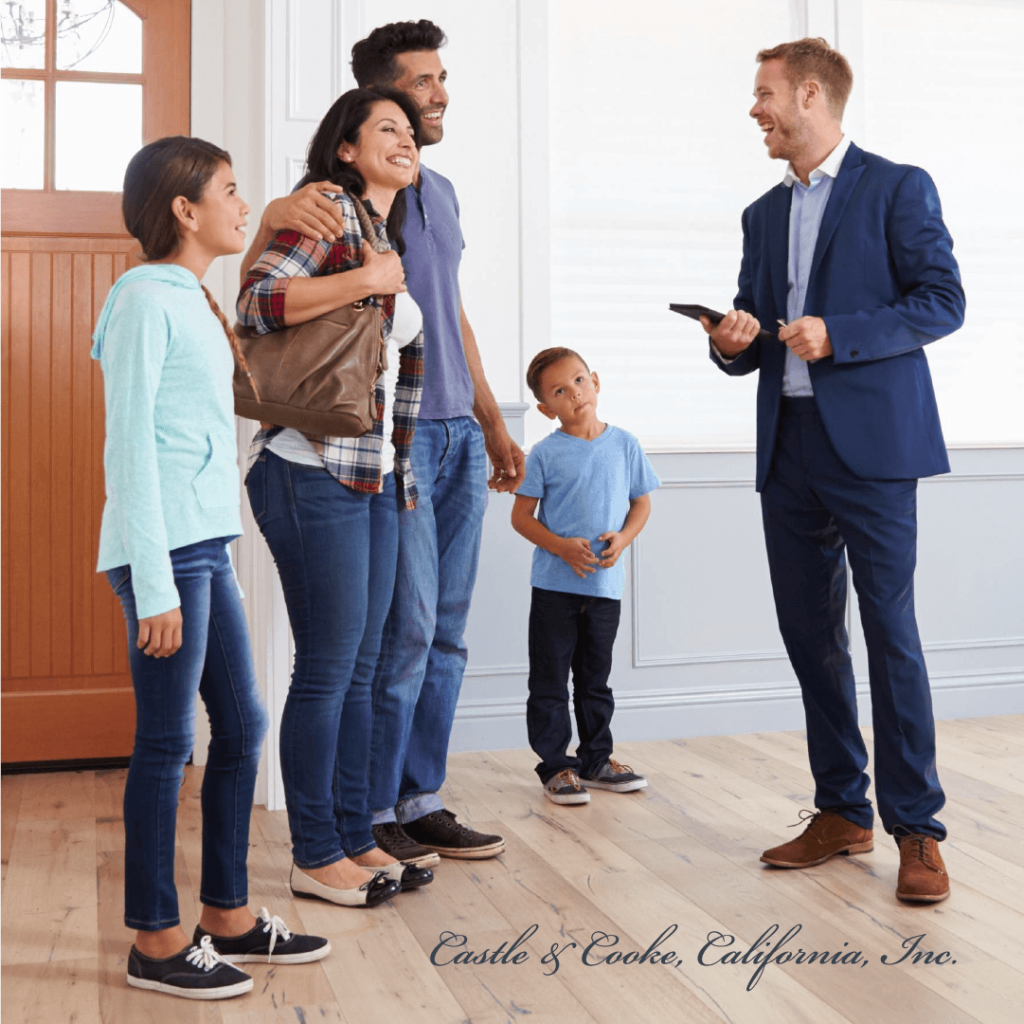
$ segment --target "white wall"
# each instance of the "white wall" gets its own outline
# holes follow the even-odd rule
[[[804,727],[798,688],[778,635],[761,532],[759,501],[753,490],[753,444],[692,445],[660,440],[651,457],[664,485],[654,496],[651,522],[633,547],[612,680],[617,702],[616,735],[627,739]],[[1024,710],[1024,607],[1016,583],[1024,563],[1024,545],[1007,538],[1007,524],[1024,521],[1024,448],[1019,444],[962,445],[951,451],[952,474],[920,483],[918,615],[938,716],[947,718]],[[452,744],[455,749],[527,744],[524,719],[529,546],[509,530],[505,505],[492,496],[478,585],[469,626],[470,661]],[[858,0],[792,0],[791,37],[819,34],[846,48],[859,72]],[[579,85],[585,106],[606,113],[615,105],[601,102],[603,94],[636,91],[635,81],[621,77],[627,62],[608,62],[606,75],[591,75]],[[863,721],[870,721],[866,654],[852,585],[849,626]],[[523,174],[538,174],[546,156],[539,146],[529,105],[544,98],[524,94],[520,130]],[[531,32],[520,36],[520,60],[528,62],[547,26],[546,3],[521,0],[521,21],[532,16]],[[676,381],[680,402],[687,401],[687,389],[743,385],[720,377],[705,358]],[[846,124],[852,135],[865,139],[865,112],[856,92],[871,85],[859,78]],[[679,96],[679,119],[690,122],[706,108],[689,88]],[[753,0],[730,0],[730,16],[747,21],[743,10],[765,17],[764,7]],[[592,186],[584,177],[592,132],[589,121],[580,141],[582,190]],[[597,140],[597,168],[605,166],[602,149],[616,146],[620,133],[612,122],[606,140]],[[666,21],[649,15],[653,0],[638,9],[631,28]],[[735,118],[745,123],[750,83],[742,81]],[[1005,370],[989,388],[994,403],[1014,363],[1003,363]],[[981,288],[968,299],[976,310],[994,301]],[[638,178],[638,192],[664,179],[653,165],[651,179]],[[711,17],[705,5],[693,3],[694,24]],[[538,220],[524,204],[525,235]],[[524,338],[524,358],[543,346]],[[719,287],[732,295],[736,270]],[[679,240],[680,245],[700,246],[701,235]],[[714,83],[719,91],[734,89],[731,81]],[[663,239],[665,226],[643,237]],[[925,8],[908,0],[910,15]],[[604,380],[606,392],[615,387],[615,377]],[[525,296],[524,318],[530,315],[530,296]],[[626,286],[609,284],[616,297]],[[693,139],[701,152],[711,143]],[[759,158],[753,141],[751,163]]]
[[[346,63],[351,44],[379,23],[426,16],[442,26],[451,40],[442,55],[449,74],[451,101],[443,143],[424,151],[425,163],[452,178],[458,190],[467,245],[462,274],[463,297],[481,348],[488,377],[516,436],[523,436],[523,361],[547,343],[550,314],[547,165],[546,0],[422,0],[195,0],[193,11],[193,132],[224,143],[236,156],[242,190],[256,208],[272,195],[338,90],[351,84]],[[632,550],[612,682],[617,698],[616,735],[622,739],[803,727],[798,691],[778,638],[762,543],[752,450],[673,451],[670,446],[651,455],[664,486],[654,495],[652,521]],[[1024,610],[1017,583],[1024,575],[1024,547],[1016,537],[1024,517],[1024,446],[958,448],[951,452],[952,475],[921,482],[918,593],[919,620],[940,717],[1014,712],[1024,709]],[[508,497],[492,494],[486,518],[480,572],[467,632],[470,660],[453,734],[453,750],[527,745],[524,718],[530,548],[510,529]],[[238,552],[239,573],[248,598],[257,667],[275,720],[287,689],[290,656],[282,602],[262,539],[250,524]],[[793,32],[833,35],[836,9],[831,2],[793,0]],[[867,685],[864,644],[851,607],[851,641],[861,689]],[[265,758],[271,781],[278,775],[273,743]],[[269,806],[283,806],[279,784],[267,790]],[[623,87],[611,71],[594,89]],[[232,269],[224,268],[223,295],[233,288]],[[757,0],[732,0],[738,15]]]
[[[267,7],[264,0],[194,0],[192,14],[191,134],[222,146],[231,154],[239,193],[252,207],[249,217],[250,233],[257,223],[268,196],[268,158],[265,131],[268,90],[265,76]],[[266,584],[273,567],[264,564],[267,558],[243,493],[242,512],[245,536],[231,548],[245,598],[258,678],[264,696],[271,705],[278,690],[269,681],[276,678],[287,680],[286,652],[274,661],[273,629],[274,590]],[[237,294],[241,256],[218,259],[203,280],[231,319]],[[267,743],[257,784],[257,802],[267,801],[268,778],[276,776],[276,740]],[[209,734],[207,718],[199,713],[195,761],[204,765]],[[239,446],[243,454],[253,431],[249,422],[239,420]]]

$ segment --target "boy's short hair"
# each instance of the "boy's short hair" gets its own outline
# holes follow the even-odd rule
[[[436,51],[446,44],[447,40],[442,28],[427,19],[422,19],[417,22],[409,21],[392,23],[376,28],[366,38],[353,45],[351,65],[354,77],[361,88],[374,85],[390,85],[400,77],[401,71],[395,59],[397,55],[408,52]]]
[[[539,402],[545,401],[540,391],[540,379],[544,370],[565,358],[574,357],[580,360],[589,373],[589,367],[584,359],[574,350],[563,347],[553,347],[542,351],[533,358],[527,370],[526,377],[527,385]]]

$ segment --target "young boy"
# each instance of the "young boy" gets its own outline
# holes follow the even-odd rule
[[[614,760],[610,723],[615,704],[608,681],[625,577],[619,558],[645,525],[650,512],[650,494],[660,483],[637,440],[628,433],[599,421],[596,412],[599,381],[576,351],[554,347],[537,354],[527,370],[527,381],[542,413],[562,426],[534,447],[527,460],[525,479],[516,495],[511,521],[514,529],[538,547],[533,556],[529,646],[530,671],[527,722],[530,745],[541,760],[536,769],[547,798],[558,804],[589,803],[586,786],[623,793],[647,787],[647,779]],[[568,675],[573,673],[573,703],[580,742],[574,758],[566,753],[572,735],[568,707]],[[539,519],[533,516],[540,501]]]

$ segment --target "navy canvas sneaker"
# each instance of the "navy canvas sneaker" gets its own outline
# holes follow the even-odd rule
[[[327,938],[292,933],[279,917],[271,916],[266,908],[262,908],[257,926],[240,936],[226,937],[212,935],[197,925],[193,939],[197,943],[210,940],[221,958],[228,963],[264,962],[278,964],[297,964],[320,960],[332,950]]]
[[[233,997],[251,991],[254,983],[251,977],[232,965],[215,950],[207,934],[198,943],[169,958],[152,958],[140,953],[133,944],[128,958],[127,981],[129,986],[193,999],[210,1000]]]

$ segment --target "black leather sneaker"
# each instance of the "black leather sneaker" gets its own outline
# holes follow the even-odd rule
[[[262,908],[258,922],[251,930],[239,936],[227,937],[212,935],[197,925],[192,940],[198,944],[205,938],[210,938],[215,949],[226,962],[233,963],[262,962],[278,964],[297,964],[320,960],[332,950],[327,938],[292,933],[279,917],[271,916],[266,908]]]
[[[129,986],[178,996],[190,999],[211,1000],[234,997],[251,991],[254,983],[251,977],[229,963],[214,949],[209,935],[204,935],[200,942],[169,958],[156,959],[141,954],[133,944],[128,958],[127,981]]]
[[[446,809],[441,809],[409,822],[403,823],[402,828],[412,840],[445,857],[460,859],[487,859],[503,853],[506,845],[503,838],[497,835],[483,834],[457,822],[453,813]]]
[[[372,832],[376,845],[382,850],[399,861],[421,867],[429,867],[437,865],[441,860],[437,853],[413,841],[398,822],[386,822],[372,826]]]

